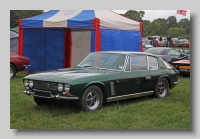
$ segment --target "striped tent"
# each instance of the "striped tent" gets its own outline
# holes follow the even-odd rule
[[[141,51],[142,45],[142,23],[129,19],[118,14],[110,10],[51,10],[40,15],[19,20],[19,54],[30,58],[30,65],[26,70],[49,70],[69,67],[73,67],[79,63],[85,56],[91,52],[96,51],[106,51],[110,50],[121,51],[119,50],[128,51]]]

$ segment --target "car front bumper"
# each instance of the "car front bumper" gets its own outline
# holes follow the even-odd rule
[[[80,98],[76,97],[68,96],[63,96],[59,94],[58,95],[54,95],[49,92],[50,91],[36,90],[32,91],[28,90],[24,91],[23,92],[23,93],[29,95],[29,96],[32,95],[38,97],[46,98],[50,99],[65,100],[77,100]],[[37,91],[49,93],[49,95],[36,95],[35,91]]]

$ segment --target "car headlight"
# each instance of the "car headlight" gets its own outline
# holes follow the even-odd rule
[[[67,93],[70,89],[70,86],[67,84],[65,84],[64,89]]]
[[[63,89],[63,84],[59,83],[58,84],[58,91],[62,91]]]
[[[29,80],[29,87],[33,87],[34,83],[33,80]]]
[[[28,84],[29,84],[27,79],[25,79],[24,82],[24,86],[28,86]]]

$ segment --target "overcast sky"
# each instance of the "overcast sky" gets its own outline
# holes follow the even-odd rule
[[[186,18],[189,20],[190,20],[190,10],[187,10],[186,16],[180,15],[181,14],[176,14],[176,11],[178,10],[136,10],[139,11],[144,11],[145,13],[144,17],[141,19],[146,20],[154,21],[152,20],[159,18],[163,18],[167,19],[170,16],[175,16],[177,20],[177,21],[181,21],[179,20]],[[127,10],[111,10],[118,13],[123,14],[127,12]]]

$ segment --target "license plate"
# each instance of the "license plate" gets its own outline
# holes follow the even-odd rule
[[[190,69],[190,66],[179,66],[180,69]]]
[[[42,97],[47,98],[51,98],[51,92],[50,91],[36,90],[34,92],[34,96]]]

